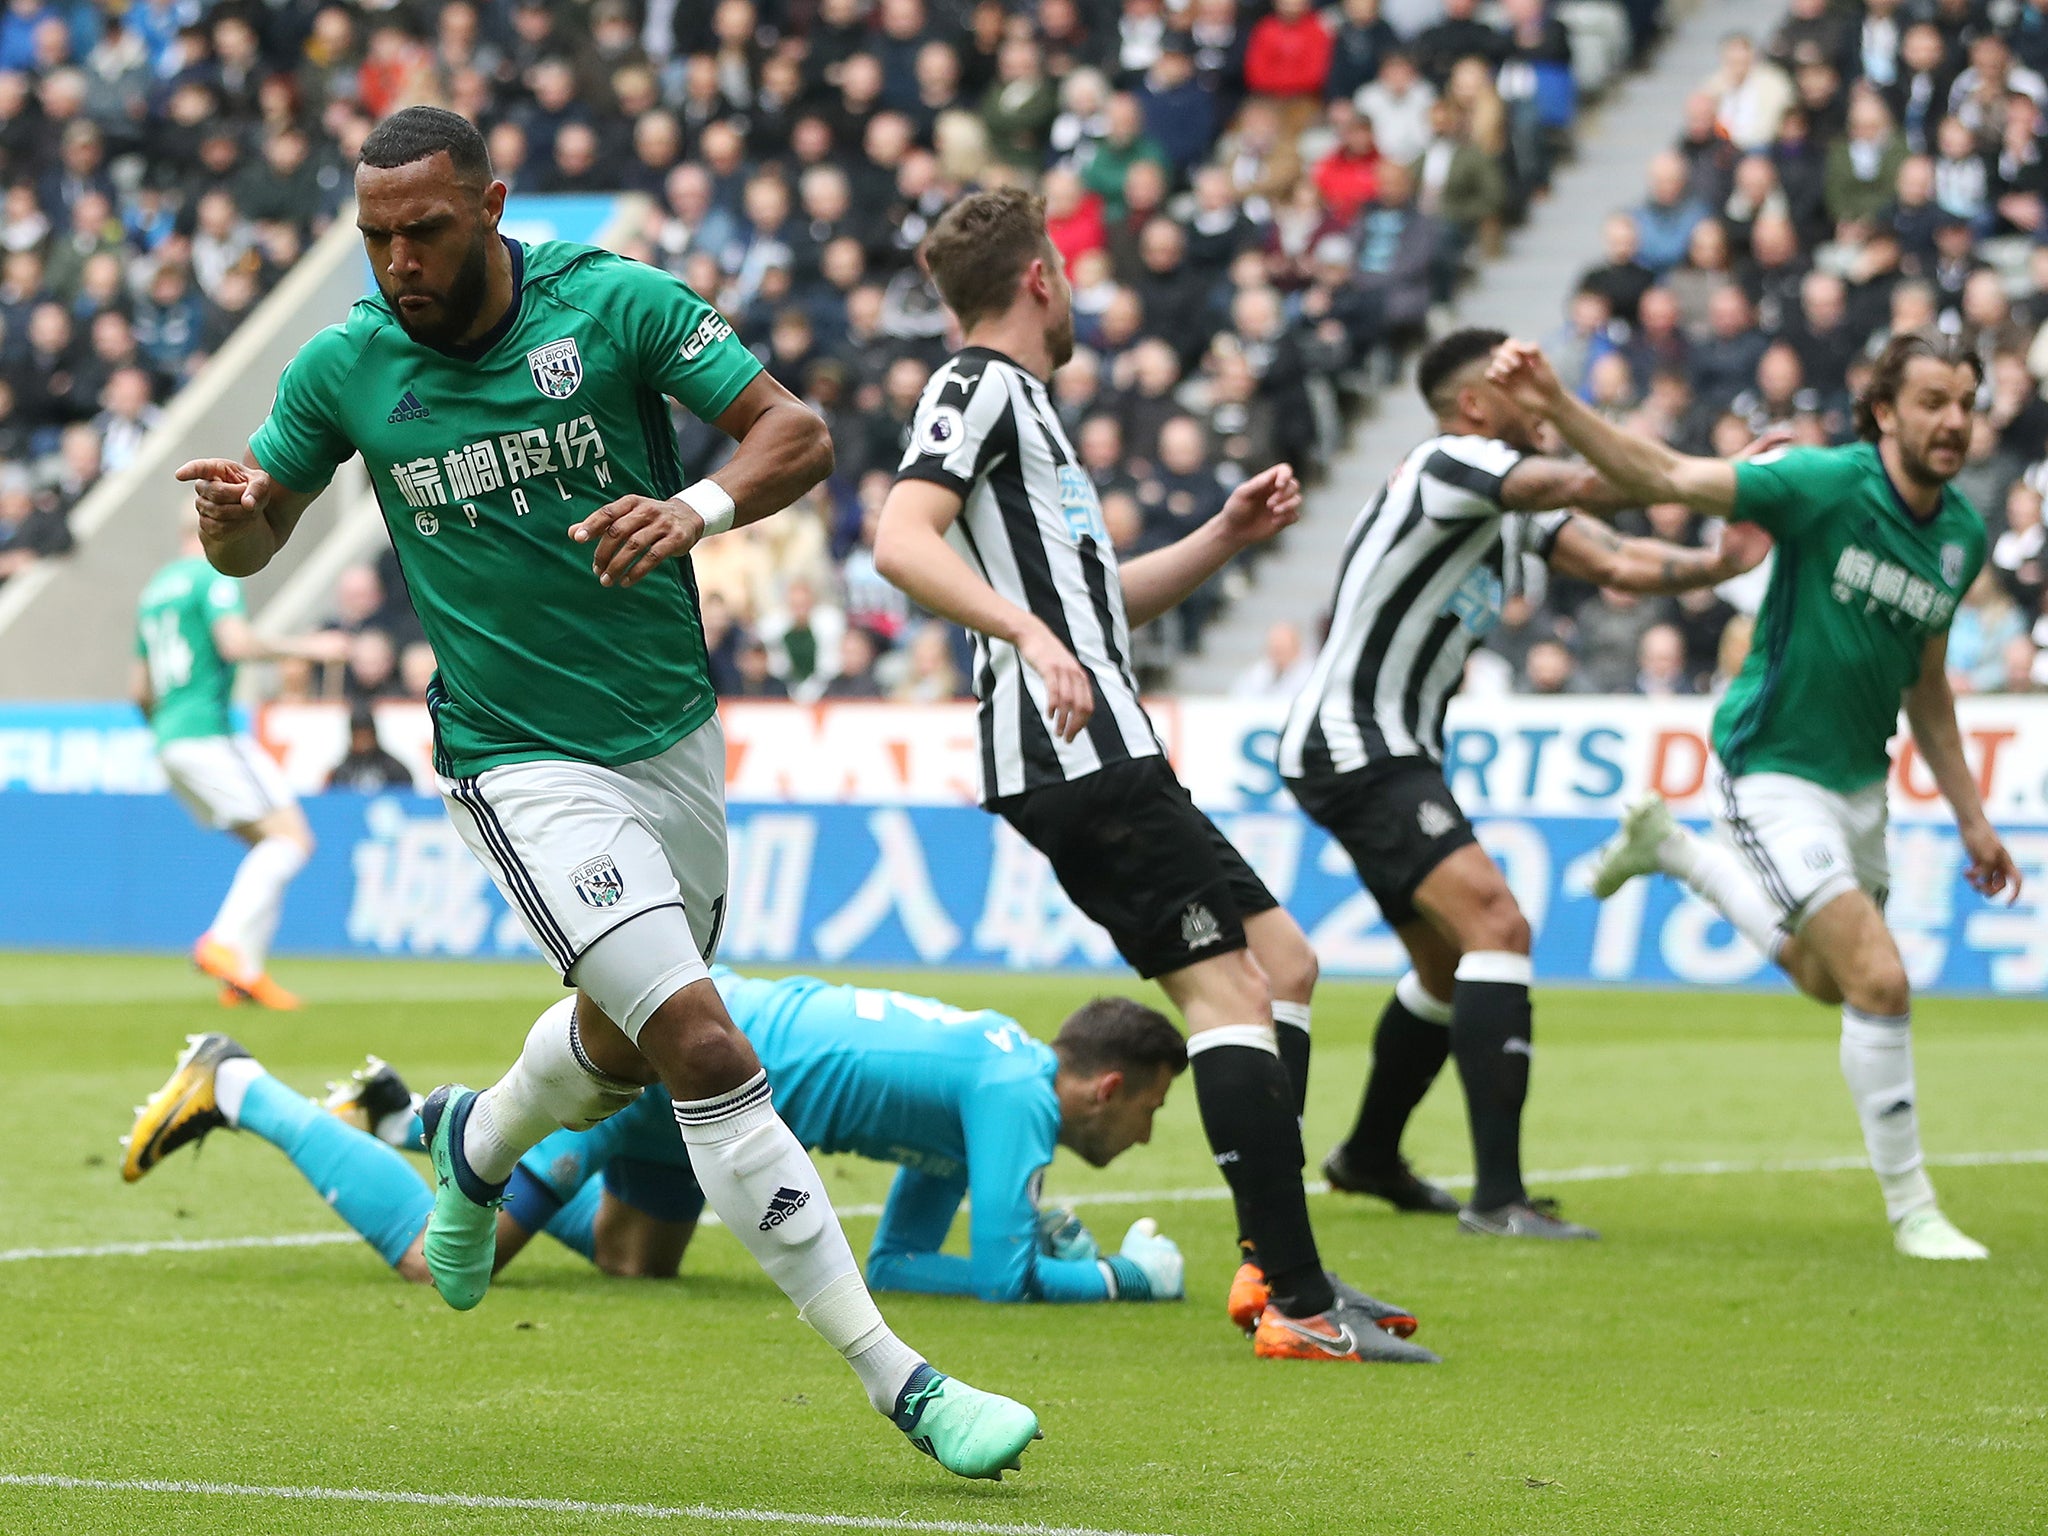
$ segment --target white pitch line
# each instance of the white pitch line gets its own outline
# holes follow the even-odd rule
[[[786,1526],[815,1529],[939,1533],[943,1536],[1145,1536],[1138,1532],[1026,1522],[979,1522],[810,1513],[704,1505],[668,1506],[655,1504],[307,1486],[273,1486],[165,1479],[103,1479],[40,1474],[0,1474],[0,1487],[69,1491],[164,1494],[543,1513],[604,1518]]]
[[[1868,1164],[1860,1155],[1806,1159],[1740,1160],[1604,1165],[1528,1172],[1524,1179],[1532,1185],[1615,1181],[1646,1177],[1710,1177],[1861,1170]],[[0,1263],[53,1259],[121,1257],[243,1249],[284,1249],[360,1242],[355,1232],[327,1232],[207,1239],[179,1239],[64,1247],[28,1247],[0,1250]],[[1047,1197],[1067,1207],[1161,1205],[1223,1201],[1232,1197],[1228,1186],[1220,1184],[1200,1188],[1110,1192]],[[2048,1148],[1930,1155],[1924,1161],[1934,1167],[1974,1167],[2048,1164]],[[884,1208],[878,1203],[835,1206],[840,1217],[877,1217]],[[1471,1175],[1455,1175],[1434,1181],[1448,1187],[1469,1187]],[[1317,1179],[1304,1185],[1310,1194],[1329,1193],[1329,1185]],[[718,1225],[715,1215],[707,1212],[701,1224]]]

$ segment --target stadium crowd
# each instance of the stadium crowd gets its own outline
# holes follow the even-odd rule
[[[911,615],[866,555],[874,516],[919,387],[945,348],[945,318],[912,253],[931,219],[966,188],[1018,179],[1042,187],[1076,287],[1081,351],[1058,380],[1059,404],[1125,553],[1171,539],[1213,513],[1244,470],[1285,456],[1311,475],[1338,445],[1347,413],[1451,291],[1469,249],[1487,247],[1540,189],[1575,106],[1569,39],[1541,0],[1511,0],[1487,21],[1463,0],[1174,0],[549,0],[459,0],[414,4],[136,0],[130,6],[12,0],[0,15],[0,575],[66,545],[65,515],[100,472],[125,465],[162,406],[326,225],[348,192],[352,155],[377,117],[408,101],[438,100],[475,118],[514,192],[641,192],[647,210],[624,248],[683,276],[717,304],[778,377],[829,418],[840,465],[826,493],[788,516],[707,547],[697,560],[722,688],[732,694],[945,697],[964,691],[961,641]],[[390,563],[345,581],[335,622],[367,636],[345,670],[286,684],[362,698],[412,690],[428,663]],[[1148,673],[1197,645],[1223,594],[1204,591],[1146,642]],[[679,416],[686,474],[713,468],[726,445],[713,429]],[[1658,0],[1630,0],[1645,37]]]
[[[1731,452],[1768,430],[1816,445],[1851,440],[1851,401],[1873,357],[1894,332],[1931,327],[1959,336],[1983,361],[1986,400],[1958,486],[1987,519],[1992,562],[1956,614],[1948,657],[1957,693],[2022,693],[2048,690],[2048,537],[2041,512],[2048,479],[2048,149],[2048,4],[1957,0],[1796,0],[1770,37],[1726,36],[1716,71],[1688,96],[1675,140],[1648,159],[1643,199],[1612,214],[1547,349],[1589,404],[1686,452]],[[1747,650],[1750,615],[1711,593],[1645,601],[1543,577],[1533,562],[1531,595],[1513,600],[1470,679],[1476,688],[1533,693],[1711,694],[1730,680]],[[1622,522],[1689,543],[1709,536],[1696,517],[1676,507],[1650,507]],[[1732,596],[1751,613],[1760,587],[1749,581]]]

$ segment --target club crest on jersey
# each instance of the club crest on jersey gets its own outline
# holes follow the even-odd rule
[[[1944,584],[1952,588],[1960,585],[1964,563],[1964,551],[1959,544],[1951,542],[1943,545],[1939,553],[1940,571]]]
[[[624,879],[610,855],[601,855],[584,862],[571,871],[571,881],[579,899],[590,907],[602,909],[615,906],[624,894]]]
[[[1420,833],[1426,838],[1433,839],[1441,837],[1453,830],[1456,825],[1456,819],[1452,812],[1441,804],[1433,801],[1424,801],[1417,810],[1417,823]]]
[[[1194,902],[1185,909],[1180,918],[1180,932],[1183,944],[1190,950],[1199,949],[1221,941],[1222,935],[1220,924],[1210,909],[1204,903]]]
[[[583,379],[583,366],[574,338],[563,338],[529,351],[528,362],[533,382],[541,394],[552,399],[566,399],[575,393]]]

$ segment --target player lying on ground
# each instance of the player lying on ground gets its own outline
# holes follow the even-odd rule
[[[1038,1431],[1029,1409],[941,1375],[890,1331],[870,1297],[814,1167],[773,1109],[769,1082],[709,980],[728,878],[723,747],[688,553],[702,538],[773,515],[822,481],[833,462],[826,424],[769,377],[714,309],[672,276],[590,246],[514,241],[499,231],[505,196],[475,126],[441,108],[406,107],[368,134],[355,169],[355,213],[379,290],[295,355],[243,462],[198,459],[177,472],[194,485],[209,561],[232,575],[263,569],[342,462],[361,452],[439,670],[429,689],[439,780],[452,822],[579,1001],[536,1021],[512,1070],[480,1095],[456,1084],[429,1097],[424,1113],[438,1190],[423,1252],[438,1292],[457,1309],[478,1305],[492,1278],[497,1203],[519,1158],[555,1128],[588,1128],[663,1081],[707,1199],[818,1333],[850,1363],[873,1406],[955,1473],[989,1477],[1015,1462]],[[715,477],[682,487],[669,398],[737,440]],[[791,1189],[806,1197],[795,1218],[764,1220]]]
[[[1373,1326],[1368,1310],[1323,1268],[1305,1201],[1300,1124],[1308,1071],[1310,1001],[1318,967],[1305,935],[1175,778],[1129,671],[1130,631],[1174,608],[1238,554],[1292,524],[1301,492],[1288,466],[1274,466],[1235,488],[1223,509],[1197,532],[1119,568],[1092,482],[1079,464],[1046,389],[1073,351],[1072,295],[1037,199],[1016,188],[972,194],[946,210],[921,254],[967,344],[932,376],[918,404],[898,478],[883,507],[875,552],[878,569],[919,604],[975,633],[982,802],[1043,853],[1073,903],[1106,929],[1131,967],[1159,983],[1186,1020],[1197,1102],[1214,1157],[1230,1187],[1247,1256],[1227,1309],[1263,1358],[1434,1360]]]
[[[1660,870],[1683,882],[1782,967],[1807,996],[1841,1008],[1840,1059],[1900,1253],[1928,1259],[1984,1259],[1988,1252],[1943,1216],[1924,1168],[1917,1124],[1909,979],[1885,920],[1888,745],[1902,706],[1915,743],[1956,816],[1973,886],[1983,894],[2020,893],[2020,873],[1985,814],[1962,748],[1945,664],[1949,621],[1987,556],[1984,520],[1950,482],[1963,465],[1982,374],[1978,357],[1945,337],[1902,334],[1885,345],[1855,411],[1860,443],[1837,448],[1798,448],[1743,464],[1689,457],[1615,427],[1571,397],[1533,344],[1502,347],[1492,376],[1558,430],[1616,485],[1648,502],[1681,501],[1705,513],[1757,523],[1775,538],[1778,552],[1748,658],[1714,717],[1724,842],[1707,842],[1679,826],[1655,796],[1633,807],[1596,868],[1595,893],[1608,896],[1633,876]]]
[[[713,973],[732,1013],[780,1084],[791,1128],[808,1146],[901,1164],[867,1262],[874,1287],[1012,1301],[1167,1300],[1182,1295],[1181,1255],[1149,1220],[1136,1223],[1121,1252],[1105,1257],[1067,1212],[1037,1210],[1034,1195],[1056,1140],[1099,1167],[1150,1136],[1152,1118],[1186,1059],[1181,1037],[1161,1015],[1126,998],[1103,998],[1076,1010],[1048,1048],[1001,1014],[956,1009],[933,999],[823,984],[807,977],[756,982],[720,968]],[[122,1171],[133,1182],[174,1150],[225,1124],[251,1131],[281,1148],[332,1207],[408,1280],[427,1280],[419,1239],[432,1199],[392,1146],[418,1146],[414,1102],[392,1070],[376,1063],[327,1101],[337,1120],[268,1075],[224,1036],[209,1036],[187,1053],[170,1080],[138,1115]],[[636,1104],[588,1132],[556,1132],[525,1156],[498,1217],[500,1269],[543,1229],[615,1275],[673,1276],[704,1205],[664,1091],[654,1086]],[[961,1203],[972,1193],[971,1258],[939,1251]],[[1413,1329],[1410,1315],[1386,1306],[1383,1326]]]
[[[1726,529],[1713,550],[1624,537],[1570,507],[1606,516],[1638,503],[1583,466],[1538,452],[1539,418],[1486,377],[1504,332],[1468,328],[1442,337],[1419,359],[1417,383],[1436,418],[1437,433],[1409,453],[1350,529],[1335,590],[1329,636],[1283,727],[1277,761],[1302,809],[1340,842],[1412,960],[1378,1022],[1373,1064],[1355,1129],[1322,1165],[1333,1188],[1379,1196],[1404,1209],[1458,1214],[1465,1231],[1562,1240],[1597,1236],[1531,1199],[1522,1181],[1519,1132],[1532,1066],[1531,931],[1501,870],[1479,845],[1443,774],[1442,725],[1470,654],[1498,621],[1504,599],[1522,590],[1529,559],[1599,586],[1660,595],[1715,585],[1760,563],[1770,543],[1757,529]],[[1411,1171],[1399,1152],[1404,1128],[1449,1055],[1455,1056],[1467,1103],[1477,1178],[1467,1207]]]
[[[193,947],[193,964],[220,984],[223,1005],[253,1001],[274,1009],[295,1009],[300,1002],[266,973],[268,949],[281,915],[287,888],[313,853],[314,839],[305,817],[275,761],[257,743],[232,728],[232,697],[238,663],[292,657],[338,661],[347,642],[335,635],[276,642],[259,637],[249,624],[239,582],[208,565],[196,526],[184,535],[179,558],[152,576],[138,602],[132,697],[150,724],[158,757],[174,793],[201,825],[229,832],[249,846],[218,912]]]

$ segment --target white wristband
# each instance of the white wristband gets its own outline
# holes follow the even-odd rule
[[[680,491],[676,499],[698,512],[704,521],[703,538],[728,531],[733,525],[736,513],[736,506],[731,496],[713,480],[705,478]]]

